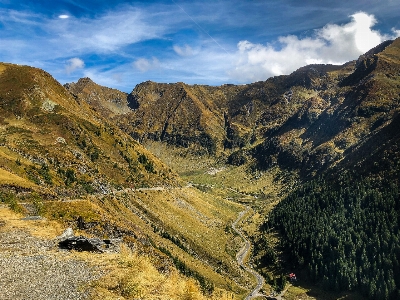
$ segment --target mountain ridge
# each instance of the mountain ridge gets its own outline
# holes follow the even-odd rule
[[[302,67],[291,74],[273,77],[268,80],[240,86],[224,85],[216,87],[179,83],[167,84],[148,81],[137,85],[127,97],[126,105],[131,107],[130,112],[113,115],[119,127],[139,141],[154,140],[180,147],[194,153],[215,155],[225,157],[232,162],[230,155],[238,155],[237,151],[247,156],[247,160],[256,159],[258,168],[270,167],[274,165],[291,165],[300,170],[304,176],[332,167],[342,160],[344,155],[361,142],[371,122],[377,127],[382,126],[388,117],[386,110],[392,115],[395,108],[389,108],[375,91],[374,85],[388,85],[388,78],[395,75],[399,39],[392,41],[386,41],[360,56],[357,60],[340,65],[311,65]],[[396,90],[396,86],[390,86],[387,92]],[[371,107],[374,102],[376,107],[374,112]],[[349,131],[357,131],[356,135]]]
[[[129,245],[151,255],[160,266],[171,265],[196,278],[206,293],[213,293],[214,287],[237,294],[244,294],[251,284],[247,275],[233,263],[238,244],[229,228],[242,207],[238,202],[253,206],[256,211],[244,227],[257,243],[253,254],[265,262],[266,249],[271,252],[263,238],[269,234],[261,228],[280,229],[286,248],[298,253],[288,235],[275,222],[268,223],[266,213],[280,201],[272,216],[285,218],[289,227],[301,232],[302,226],[284,211],[287,206],[295,213],[297,204],[306,215],[312,201],[301,193],[303,187],[321,199],[320,210],[324,216],[332,216],[324,210],[324,196],[335,207],[335,194],[344,199],[345,191],[351,190],[351,180],[357,180],[357,190],[366,189],[368,197],[357,198],[364,204],[377,195],[390,195],[390,207],[395,201],[396,191],[391,185],[399,185],[400,142],[398,131],[400,104],[400,38],[377,46],[355,60],[340,66],[326,65],[311,65],[300,68],[292,73],[245,85],[229,85],[215,86],[145,82],[138,84],[129,94],[101,86],[86,78],[62,86],[49,74],[37,68],[0,63],[0,200],[21,211],[30,207],[50,219],[56,219],[75,228],[82,225],[87,233],[98,235],[104,232],[112,236],[123,236]],[[294,264],[301,272],[310,266],[315,276],[323,261],[309,260],[306,255],[305,265],[293,258]],[[367,289],[370,296],[396,294],[396,288],[392,281],[380,287],[390,286],[391,291],[375,293],[372,287]],[[344,287],[347,280],[336,274],[323,273],[338,281],[338,286]],[[351,278],[353,286],[359,288],[358,281]],[[344,204],[340,211],[349,215]],[[325,221],[320,224],[329,225],[335,220]],[[168,163],[178,167],[176,173]],[[323,253],[313,248],[315,255]],[[379,219],[374,214],[370,220]],[[185,180],[194,183],[186,185]]]

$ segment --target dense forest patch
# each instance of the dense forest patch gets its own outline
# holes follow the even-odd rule
[[[349,290],[356,290],[361,292],[370,299],[400,299],[400,238],[399,233],[400,203],[398,187],[392,183],[382,180],[363,179],[355,181],[352,175],[340,175],[334,180],[316,179],[302,186],[277,205],[271,214],[267,226],[280,230],[282,247],[289,251],[290,263],[296,267],[305,271],[311,281],[321,283],[324,288],[338,291]]]

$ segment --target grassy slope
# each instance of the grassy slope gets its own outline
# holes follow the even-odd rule
[[[238,267],[234,259],[236,252],[240,245],[228,228],[243,207],[203,193],[193,188],[178,188],[162,191],[151,190],[130,192],[121,192],[112,196],[90,197],[88,201],[62,202],[44,202],[44,215],[50,219],[61,220],[70,226],[76,227],[76,221],[79,216],[83,217],[84,221],[92,224],[88,232],[97,235],[101,234],[112,237],[116,232],[107,228],[118,228],[118,232],[125,232],[126,241],[132,245],[141,252],[151,256],[161,257],[156,264],[163,265],[167,257],[176,258],[185,264],[189,269],[198,273],[208,281],[213,283],[217,289],[229,290],[240,296],[245,290],[238,285],[234,281],[250,284],[252,283]]]
[[[154,262],[151,257],[139,254],[137,251],[132,251],[123,243],[120,254],[102,254],[82,253],[76,252],[70,253],[48,250],[50,254],[60,260],[71,259],[76,259],[85,261],[90,264],[105,271],[106,275],[97,281],[87,283],[92,289],[90,299],[129,299],[139,296],[143,299],[182,299],[205,300],[209,299],[218,300],[232,299],[232,294],[222,290],[216,290],[214,294],[209,296],[204,296],[201,292],[198,283],[194,280],[181,275],[177,271],[172,268],[166,272],[162,272],[154,266]],[[59,222],[44,220],[32,221],[22,220],[21,216],[5,208],[0,208],[1,231],[22,230],[27,231],[31,235],[38,238],[50,240],[54,239],[62,233],[63,227]]]
[[[34,68],[0,64],[0,109],[2,113],[0,120],[0,186],[6,193],[29,187],[28,193],[18,193],[13,196],[7,195],[0,199],[15,197],[12,203],[29,201],[34,206],[35,212],[60,222],[65,226],[77,227],[76,219],[80,216],[90,225],[83,233],[99,236],[124,236],[128,244],[144,254],[148,255],[155,267],[171,264],[174,259],[195,275],[215,285],[217,293],[221,289],[232,291],[237,295],[243,294],[251,281],[235,264],[235,254],[240,245],[229,230],[229,226],[242,208],[238,205],[203,193],[193,188],[184,189],[174,188],[180,185],[180,179],[164,164],[134,140],[94,112],[84,103],[79,103],[45,72]],[[112,190],[123,187],[168,186],[173,188],[162,191],[118,192],[114,196]],[[97,193],[90,197],[83,188],[91,185],[90,193]],[[74,173],[73,180],[68,182],[68,170]],[[57,201],[75,199],[77,201]],[[15,187],[9,190],[9,184]],[[100,191],[106,195],[96,194]],[[92,156],[97,151],[97,157]]]
[[[0,182],[5,185],[14,185],[25,188],[33,188],[35,185],[31,182],[14,174],[9,172],[9,171],[2,169],[0,169]]]
[[[61,194],[79,195],[91,191],[108,190],[122,186],[145,186],[169,184],[173,185],[177,184],[177,179],[164,164],[130,137],[92,110],[85,102],[79,103],[57,82],[48,74],[41,70],[24,66],[1,64],[0,85],[0,167],[39,186],[43,190],[51,190]]]

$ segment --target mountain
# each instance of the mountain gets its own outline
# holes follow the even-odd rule
[[[84,99],[87,104],[89,104],[90,108],[96,111],[102,115],[107,118],[111,118],[116,115],[121,115],[129,113],[130,111],[129,103],[127,98],[127,94],[118,90],[109,88],[98,85],[89,78],[81,78],[77,83],[73,83],[65,84],[64,87],[73,94],[75,99]]]
[[[247,187],[251,185],[259,187],[262,182],[256,178],[271,173],[277,183],[281,174],[297,174],[297,188],[291,191],[294,182],[280,185],[282,200],[271,213],[255,238],[257,243],[255,252],[260,258],[261,265],[271,259],[273,250],[264,238],[272,228],[280,232],[282,249],[286,249],[289,264],[309,279],[328,289],[357,291],[372,299],[397,299],[399,294],[398,240],[399,200],[399,136],[398,131],[400,103],[400,39],[384,42],[353,61],[340,66],[326,65],[311,65],[303,67],[289,75],[273,77],[265,81],[240,86],[226,85],[215,87],[180,83],[166,84],[147,82],[138,85],[127,97],[128,105],[133,111],[113,116],[120,128],[162,155],[166,161],[182,161],[182,156],[207,157],[218,157],[223,166],[221,173],[209,179],[261,195],[261,191]],[[190,179],[205,181],[197,175],[189,175]],[[156,141],[166,146],[156,146],[148,141]],[[235,172],[236,181],[227,181]],[[181,174],[198,174],[195,170],[187,172]]]
[[[156,270],[161,279],[166,274],[176,274],[178,270],[186,278],[176,277],[177,284],[191,288],[176,299],[183,299],[193,291],[196,299],[231,299],[245,293],[251,287],[251,279],[235,262],[235,254],[241,241],[228,229],[243,207],[220,197],[212,197],[184,183],[179,176],[129,135],[116,126],[112,118],[128,112],[128,95],[118,91],[98,86],[89,79],[80,80],[77,84],[68,84],[68,90],[55,80],[51,75],[40,69],[0,62],[0,204],[6,204],[19,213],[58,222],[63,227],[71,227],[82,234],[103,239],[118,239],[137,254],[149,257],[149,269]],[[97,286],[100,292],[114,298],[136,294],[129,289],[138,279],[135,274],[120,273],[120,283],[116,289],[115,280]],[[144,295],[155,293],[148,287],[140,284],[140,293]]]
[[[229,163],[236,165],[255,159],[257,168],[263,170],[276,166],[286,169],[299,171],[303,177],[311,177],[357,156],[352,154],[391,122],[398,109],[398,92],[397,80],[399,40],[385,42],[361,56],[358,60],[347,63],[341,66],[327,65],[311,65],[301,68],[289,75],[273,77],[265,81],[241,86],[225,85],[217,87],[197,85],[188,85],[183,83],[167,84],[148,82],[141,83],[124,99],[121,110],[113,115],[119,127],[141,142],[153,140],[187,149],[194,153],[215,155],[225,157]],[[99,105],[107,110],[115,97],[102,92],[102,98],[107,99],[93,105],[96,110],[100,110]],[[89,104],[94,95],[87,93],[76,93],[78,99],[82,98]],[[103,116],[108,116],[109,112],[103,112]],[[82,79],[75,85],[80,85]]]
[[[278,229],[281,235],[281,246],[286,249],[289,263],[306,277],[329,290],[341,291],[345,290],[358,291],[367,299],[399,299],[400,293],[399,238],[400,202],[399,185],[400,143],[399,126],[400,76],[400,42],[398,38],[392,43],[387,42],[361,56],[356,63],[354,72],[345,77],[340,84],[342,88],[349,89],[343,102],[335,113],[321,120],[334,128],[325,139],[334,136],[334,141],[340,141],[339,137],[349,143],[348,147],[338,143],[343,149],[341,157],[333,166],[299,187],[279,203],[270,215],[263,227]]]
[[[177,177],[162,163],[149,152],[108,120],[95,113],[87,103],[80,103],[46,72],[31,67],[6,64],[0,64],[0,82],[1,148],[2,169],[31,182],[32,186],[42,191],[48,190],[58,194],[83,194],[89,191],[107,191],[133,185],[138,186],[175,184]]]
[[[235,263],[235,258],[242,242],[230,227],[244,207],[241,203],[253,206],[254,212],[242,226],[254,244],[254,262],[265,275],[294,269],[305,279],[327,289],[356,291],[372,299],[395,299],[400,295],[399,268],[399,170],[400,160],[398,127],[400,122],[400,39],[385,42],[352,61],[342,65],[311,65],[303,67],[290,74],[250,84],[213,86],[147,82],[139,83],[129,94],[98,85],[88,78],[62,86],[47,73],[39,69],[4,63],[0,65],[0,200],[19,212],[41,215],[94,236],[118,237],[131,247],[149,256],[160,273],[174,268],[195,279],[205,295],[215,299],[220,292],[227,297],[242,297],[251,286],[251,277]],[[117,293],[115,287],[109,285],[108,292]],[[275,285],[272,277],[268,284]]]

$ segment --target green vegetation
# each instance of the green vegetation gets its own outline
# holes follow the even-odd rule
[[[14,193],[10,192],[0,192],[0,203],[2,203],[7,204],[10,208],[12,210],[15,212],[20,213],[24,212],[24,208],[18,203],[18,200]]]
[[[36,184],[40,185],[42,180],[46,185],[51,185],[53,184],[52,175],[51,175],[49,166],[45,164],[42,164],[40,168],[39,168],[34,165],[30,165],[25,168],[25,171],[29,180],[33,181]],[[18,165],[18,162],[17,165],[21,166],[21,162],[20,161]]]
[[[154,173],[155,171],[153,162],[147,158],[148,157],[144,154],[140,154],[138,158],[138,160],[144,167],[147,172]]]
[[[400,295],[400,266],[399,262],[400,248],[400,233],[399,228],[400,210],[399,191],[397,185],[383,180],[360,179],[354,180],[356,176],[343,175],[335,180],[318,179],[305,184],[279,203],[270,215],[268,226],[279,230],[281,237],[281,246],[287,253],[290,258],[288,264],[300,269],[306,270],[308,276],[312,281],[321,283],[324,288],[338,291],[349,290],[358,290],[371,299],[398,299]]]

